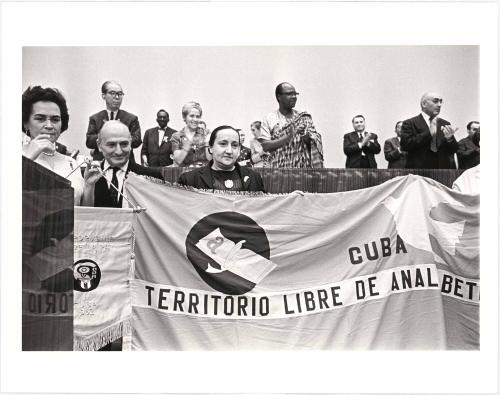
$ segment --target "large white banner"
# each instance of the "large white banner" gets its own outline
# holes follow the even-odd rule
[[[131,200],[148,210],[139,216],[136,228],[136,268],[132,288],[132,348],[136,350],[268,350],[387,349],[394,350],[423,349],[479,349],[479,197],[458,193],[432,180],[412,175],[396,178],[376,187],[340,193],[322,194],[299,193],[256,196],[205,192],[173,187],[132,175],[127,182],[126,191]]]

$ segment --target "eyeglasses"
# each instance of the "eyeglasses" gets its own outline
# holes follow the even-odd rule
[[[471,131],[476,132],[480,130],[479,126],[478,128],[471,128]]]
[[[299,94],[299,92],[284,92],[280,94],[283,94],[281,95],[290,96],[298,96]]]
[[[124,96],[124,92],[110,91],[109,91],[106,93],[114,97],[120,97]]]

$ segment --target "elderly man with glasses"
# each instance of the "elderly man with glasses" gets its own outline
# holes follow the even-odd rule
[[[294,109],[297,99],[298,93],[290,83],[284,82],[278,85],[275,90],[275,96],[279,105],[278,109],[268,114],[261,123],[261,132],[258,140],[261,144],[264,151],[271,153],[270,163],[271,167],[313,168],[323,168],[323,153],[321,136],[315,129],[311,116],[306,112],[300,112]]]
[[[119,120],[129,128],[132,138],[132,148],[136,148],[140,146],[142,142],[139,121],[137,116],[124,110],[120,109],[124,94],[123,90],[120,84],[115,81],[105,81],[101,88],[102,98],[106,105],[106,109],[90,116],[88,128],[86,136],[86,146],[92,150],[92,156],[94,160],[103,160],[102,154],[97,148],[97,141],[98,133],[106,121],[113,120]],[[130,160],[134,162],[134,157],[131,151]]]

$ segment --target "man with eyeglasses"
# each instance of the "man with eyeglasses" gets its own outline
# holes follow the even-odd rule
[[[480,162],[480,147],[475,142],[474,136],[480,132],[480,123],[476,121],[472,121],[467,124],[467,130],[468,136],[462,139],[458,143],[457,156],[459,169],[468,169],[477,166]]]
[[[316,130],[313,123],[312,118],[307,112],[300,112],[294,109],[297,99],[298,93],[290,83],[284,82],[278,85],[275,90],[275,96],[279,105],[278,109],[268,114],[262,122],[260,136],[258,140],[261,143],[263,150],[271,154],[271,158],[269,162],[272,167],[313,168],[323,168],[323,153],[321,136]]]
[[[97,148],[97,136],[104,123],[110,120],[119,120],[129,128],[132,138],[132,148],[136,148],[140,146],[142,142],[139,121],[137,116],[124,110],[120,109],[124,94],[121,85],[115,81],[105,81],[101,88],[102,97],[106,105],[106,109],[90,116],[88,128],[86,136],[86,146],[93,151],[91,152],[94,160],[103,160],[102,154]],[[133,152],[131,152],[130,160],[135,162]]]
[[[420,102],[421,110],[420,114],[403,122],[401,133],[401,148],[408,152],[407,157],[406,168],[411,169],[456,169],[454,155],[458,148],[458,144],[454,136],[458,128],[453,128],[449,122],[439,117],[440,112],[443,101],[442,97],[438,93],[430,92],[426,92],[421,98]]]

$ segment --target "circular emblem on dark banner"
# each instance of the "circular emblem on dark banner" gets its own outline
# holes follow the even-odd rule
[[[186,239],[186,252],[188,258],[199,275],[209,286],[223,293],[233,295],[241,295],[255,288],[256,282],[249,280],[258,269],[246,270],[244,265],[256,262],[262,266],[269,262],[270,254],[269,242],[265,232],[254,220],[247,216],[236,212],[221,212],[209,215],[203,218],[192,227]]]
[[[101,272],[99,267],[95,261],[88,259],[81,259],[74,263],[73,267],[74,283],[74,291],[87,292],[92,291],[98,287],[101,277]]]

